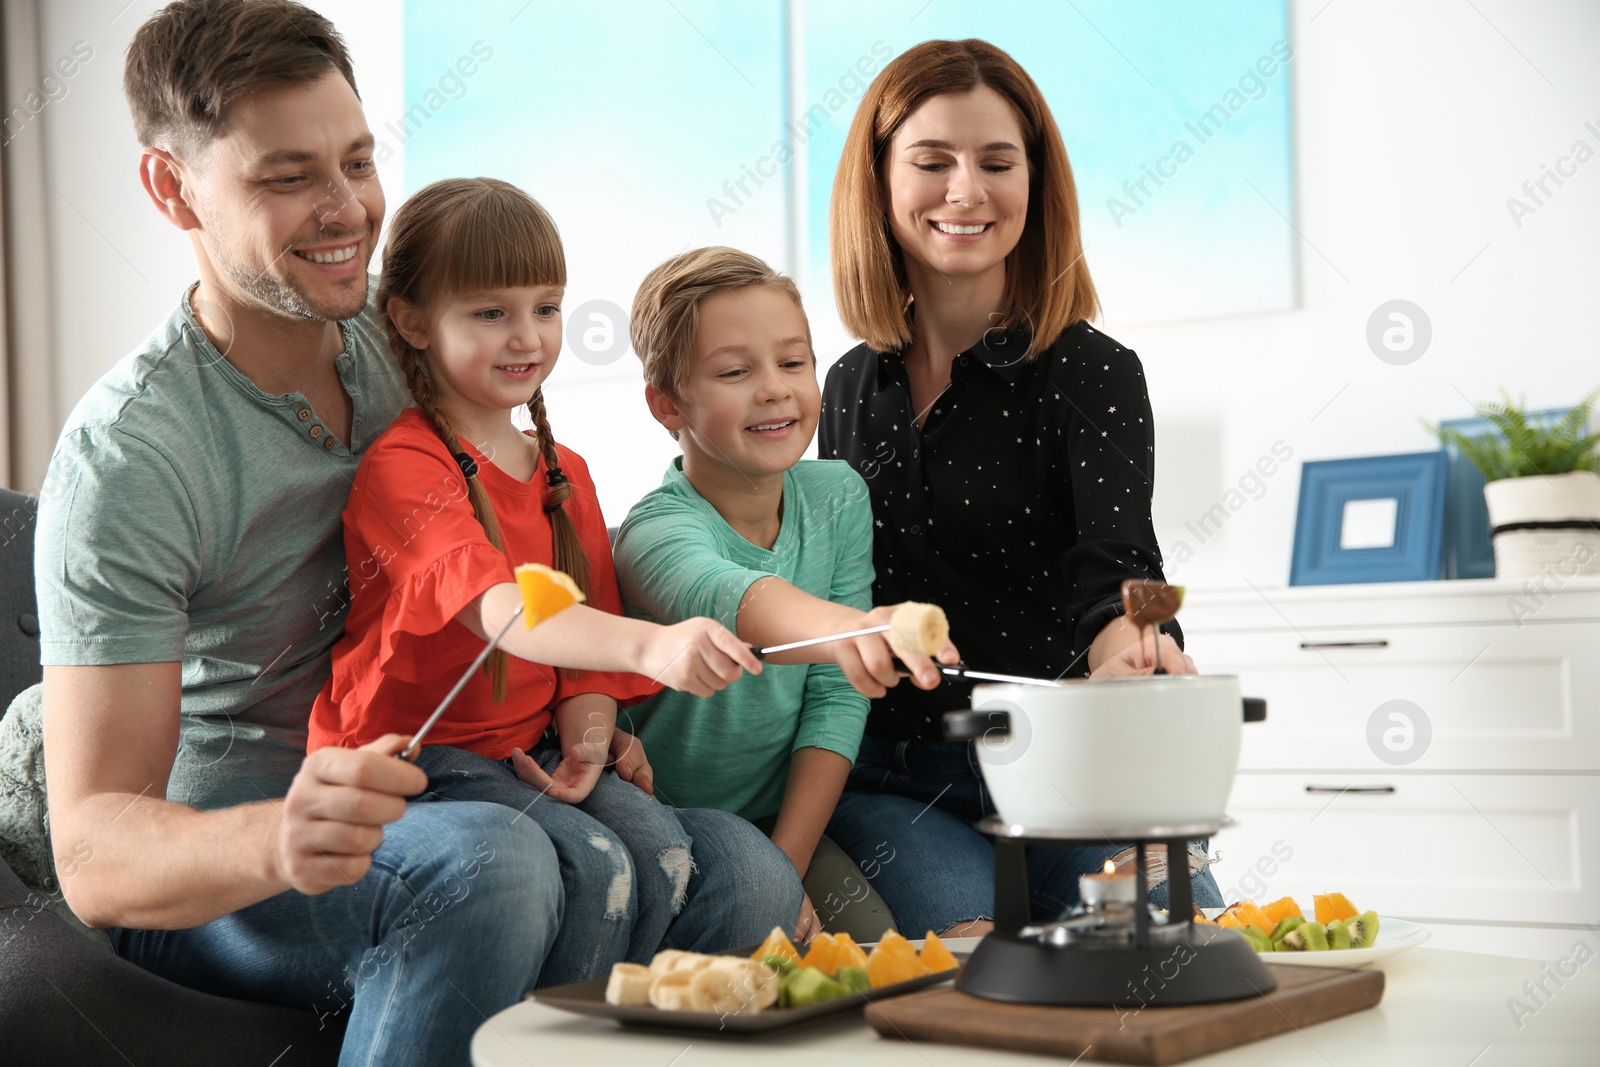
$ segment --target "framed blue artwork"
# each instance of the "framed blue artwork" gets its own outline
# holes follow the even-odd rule
[[[1307,585],[1432,580],[1443,574],[1444,505],[1448,470],[1448,455],[1442,450],[1424,453],[1306,462],[1302,469],[1290,580],[1290,585]]]
[[[1445,511],[1445,577],[1453,579],[1492,578],[1496,572],[1490,537],[1490,527],[1483,491],[1486,481],[1481,472],[1456,447],[1447,445],[1445,449],[1449,458]],[[1475,416],[1441,421],[1440,428],[1453,429],[1469,437],[1491,436],[1497,433],[1488,420]],[[1530,426],[1545,427],[1556,424],[1571,409],[1563,408],[1526,413]]]

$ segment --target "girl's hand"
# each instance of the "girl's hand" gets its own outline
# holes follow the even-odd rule
[[[512,750],[513,767],[521,780],[544,793],[552,799],[576,805],[588,797],[604,768],[603,762],[591,762],[581,750],[569,750],[552,775],[547,773],[519,747]]]
[[[1155,666],[1155,636],[1147,633],[1141,640],[1128,646],[1107,660],[1091,673],[1091,678],[1110,678],[1153,674]],[[1198,673],[1193,659],[1183,652],[1171,636],[1164,633],[1160,635],[1161,647],[1160,664],[1166,672],[1173,675]]]
[[[795,931],[795,943],[802,945],[807,943],[821,931],[822,925],[808,894],[803,894],[803,899]]]
[[[671,688],[708,698],[738,679],[744,670],[757,675],[763,668],[745,643],[724,627],[709,618],[693,618],[671,626],[660,627],[647,639],[637,671]]]
[[[893,661],[896,655],[909,672],[913,684],[925,690],[937,689],[943,679],[934,663],[934,659],[946,664],[959,663],[960,655],[953,643],[949,642],[932,658],[911,652],[901,653],[894,648],[887,632],[849,639],[827,647],[837,647],[836,661],[852,686],[870,698],[880,697],[903,677]],[[862,617],[860,628],[890,623],[898,605],[876,607]]]
[[[632,734],[618,728],[613,730],[608,754],[612,762],[611,767],[621,779],[632,784],[648,795],[653,796],[653,771],[645,754],[642,742]]]

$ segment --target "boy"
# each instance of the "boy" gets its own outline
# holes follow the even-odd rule
[[[801,460],[816,429],[821,401],[808,326],[795,285],[753,256],[720,246],[684,253],[659,266],[643,281],[633,304],[631,339],[644,364],[647,405],[684,448],[658,487],[631,509],[614,546],[619,579],[629,612],[664,624],[701,614],[716,619],[758,648],[885,623],[888,609],[871,609],[871,509],[863,479],[842,462]],[[870,698],[899,681],[886,636],[881,632],[772,655],[762,675],[744,677],[709,700],[665,692],[632,710],[638,732],[652,757],[657,795],[676,806],[724,808],[759,823],[790,858],[809,888],[798,935],[806,939],[821,926],[808,895],[811,886],[843,886],[824,906],[835,927],[874,941],[893,920],[845,855],[822,836],[856,754]],[[927,657],[904,656],[918,686],[932,689],[942,679]],[[955,649],[947,646],[940,658],[955,662]]]

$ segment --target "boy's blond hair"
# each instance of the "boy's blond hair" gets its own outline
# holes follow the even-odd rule
[[[787,293],[804,312],[801,296],[794,282],[755,256],[726,246],[712,246],[678,254],[656,267],[642,281],[634,299],[630,320],[630,344],[643,363],[645,383],[671,398],[680,399],[693,371],[700,306],[708,299],[723,292],[752,287],[771,287]]]

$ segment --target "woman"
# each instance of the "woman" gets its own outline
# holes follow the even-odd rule
[[[845,326],[865,341],[831,368],[824,393],[819,454],[852,462],[868,481],[875,514],[875,603],[927,600],[943,605],[967,662],[984,670],[1045,677],[1149,673],[1155,645],[1121,616],[1120,583],[1126,578],[1163,578],[1151,517],[1154,426],[1137,356],[1087,324],[1099,307],[1081,247],[1075,187],[1059,131],[1037,86],[1009,55],[982,40],[924,42],[898,57],[872,82],[851,125],[835,182],[830,224],[835,294]],[[994,846],[970,824],[993,811],[969,743],[942,741],[942,712],[968,705],[969,686],[948,685],[931,693],[902,685],[874,704],[857,764],[827,832],[869,875],[905,930],[978,935],[992,929]],[[1111,860],[1131,863],[1129,844],[1093,846],[1029,850],[1029,879],[1036,914],[1056,915],[1077,902],[1077,878]],[[1189,856],[1197,904],[1222,903],[1199,842]],[[1162,662],[1172,673],[1193,673],[1174,624],[1160,637]],[[1164,879],[1151,897],[1165,903]]]

